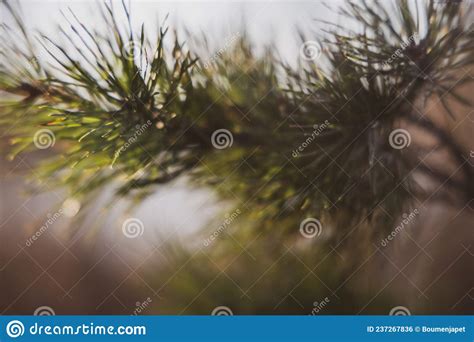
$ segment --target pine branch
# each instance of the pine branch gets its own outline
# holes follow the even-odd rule
[[[474,47],[472,25],[469,20],[471,6],[455,2],[419,1],[415,13],[405,0],[393,4],[394,8],[378,2],[349,3],[340,13],[360,26],[359,32],[343,32],[337,27],[330,28],[320,43],[328,48],[321,63],[305,62],[297,70],[277,61],[272,52],[256,56],[245,35],[239,38],[234,46],[206,66],[175,37],[172,51],[166,51],[164,42],[170,39],[168,29],[162,28],[154,40],[142,24],[139,34],[130,26],[130,13],[123,4],[128,23],[118,23],[113,7],[106,4],[101,7],[102,18],[110,30],[106,33],[87,28],[73,13],[69,14],[71,29],[63,31],[66,36],[79,38],[62,46],[43,36],[38,38],[38,45],[49,53],[52,64],[37,60],[34,54],[38,46],[32,43],[20,20],[16,19],[28,53],[13,39],[6,42],[0,73],[0,89],[8,95],[1,107],[0,124],[8,129],[14,146],[12,154],[35,149],[32,138],[38,129],[45,126],[54,133],[60,156],[45,162],[42,172],[59,183],[69,185],[76,195],[86,195],[93,189],[121,180],[120,195],[168,182],[183,175],[191,175],[195,181],[217,186],[225,182],[225,191],[233,191],[271,227],[273,218],[283,216],[296,223],[306,216],[335,218],[344,211],[351,222],[357,222],[382,205],[395,217],[410,200],[410,191],[417,188],[402,154],[387,144],[391,131],[402,121],[414,118],[405,101],[413,102],[421,96],[438,96],[446,91],[459,101],[465,101],[456,94],[456,72],[472,64]],[[233,146],[223,151],[215,148],[211,140],[213,133],[223,128],[232,134]],[[435,132],[460,160],[459,149],[442,133],[426,122],[424,126]],[[295,157],[293,152],[310,137],[312,142]],[[342,222],[338,231],[342,237],[349,222]],[[463,165],[467,183],[473,170]],[[16,11],[6,2],[9,12],[17,19]],[[3,31],[11,36],[11,29],[3,25]],[[324,128],[315,135],[313,125]],[[248,167],[235,168],[244,160]],[[316,40],[303,36],[304,41]]]

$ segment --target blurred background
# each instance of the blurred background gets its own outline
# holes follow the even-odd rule
[[[82,203],[54,184],[35,176],[34,166],[45,157],[56,152],[48,150],[23,154],[12,160],[7,160],[9,129],[0,133],[1,160],[0,167],[0,314],[33,314],[38,308],[58,314],[210,314],[218,307],[230,308],[233,314],[332,314],[336,313],[389,314],[391,309],[401,306],[416,314],[440,313],[444,314],[473,313],[474,287],[473,276],[473,200],[461,207],[454,203],[418,201],[419,214],[389,247],[377,250],[355,268],[348,271],[345,267],[351,257],[335,246],[327,247],[326,258],[305,260],[300,257],[298,251],[305,248],[305,240],[282,241],[278,239],[245,244],[229,230],[224,233],[233,246],[217,259],[202,247],[203,231],[218,227],[232,214],[231,203],[223,202],[212,189],[192,185],[185,176],[157,189],[138,206],[131,209],[127,198],[113,199],[113,185],[97,193],[92,203]],[[256,46],[274,45],[282,60],[296,66],[300,42],[297,38],[297,26],[316,32],[325,28],[316,18],[344,25],[340,17],[319,1],[276,2],[272,1],[132,1],[130,8],[136,26],[143,22],[157,27],[166,21],[170,27],[176,28],[189,45],[199,49],[199,43],[188,34],[206,34],[215,52],[229,36],[244,29]],[[22,0],[21,4],[25,23],[32,30],[39,30],[59,44],[65,39],[57,33],[56,24],[67,24],[61,13],[70,9],[89,27],[102,27],[92,1],[40,1]],[[447,130],[471,154],[466,163],[474,164],[474,112],[472,107],[458,105],[455,110],[456,120],[446,120],[439,102],[429,100],[427,115]],[[139,218],[145,227],[140,239],[128,239],[122,232],[123,221],[130,217]],[[429,146],[437,144],[421,132],[412,139]],[[9,13],[1,12],[1,22],[12,22]],[[472,93],[472,85],[468,85],[461,90],[468,98]],[[420,179],[426,187],[443,185]],[[443,156],[439,155],[434,160],[443,164]],[[336,8],[344,2],[330,2]],[[474,70],[465,70],[472,77]],[[45,53],[38,58],[49,59]]]

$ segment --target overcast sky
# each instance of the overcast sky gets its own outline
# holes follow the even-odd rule
[[[337,20],[336,15],[326,8],[320,0],[306,1],[206,1],[154,1],[132,0],[131,5],[132,18],[137,27],[143,23],[150,29],[156,27],[158,23],[163,22],[164,16],[169,15],[168,26],[175,28],[185,28],[194,33],[204,32],[214,46],[216,50],[220,48],[219,43],[236,32],[241,30],[244,23],[253,40],[261,46],[265,43],[274,43],[284,58],[291,62],[297,57],[299,44],[296,33],[297,26],[307,30],[318,31],[318,25],[313,19]],[[87,26],[96,26],[101,24],[96,2],[88,0],[69,0],[59,1],[21,0],[25,20],[30,27],[35,28],[54,36],[58,32],[55,28],[56,23],[66,23],[59,10],[66,12],[69,6]],[[341,4],[342,0],[330,1],[332,7]],[[119,9],[122,1],[114,1],[114,6]]]

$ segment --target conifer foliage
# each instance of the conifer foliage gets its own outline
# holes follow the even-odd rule
[[[119,184],[117,195],[139,197],[184,175],[197,184],[206,184],[243,211],[242,230],[253,236],[262,233],[289,238],[299,234],[300,222],[309,217],[318,218],[324,229],[331,227],[330,239],[341,240],[358,222],[365,221],[363,235],[371,239],[393,225],[393,220],[411,205],[414,197],[429,196],[412,175],[421,149],[405,126],[416,126],[440,140],[461,168],[456,181],[437,168],[415,169],[450,187],[464,203],[474,197],[473,167],[463,162],[468,156],[466,151],[438,126],[412,107],[416,104],[421,109],[428,99],[437,98],[444,108],[446,117],[454,119],[450,103],[472,104],[456,91],[473,78],[464,72],[474,63],[474,34],[472,28],[472,5],[459,1],[361,1],[348,2],[338,10],[351,24],[344,28],[328,22],[324,31],[316,34],[301,33],[302,49],[295,52],[300,61],[298,68],[282,63],[271,48],[258,55],[246,34],[240,35],[233,45],[211,61],[189,47],[163,24],[157,33],[148,29],[145,22],[137,32],[131,25],[132,8],[111,3],[99,5],[106,29],[89,28],[72,12],[64,14],[71,24],[60,31],[68,43],[60,44],[49,37],[27,31],[18,8],[9,1],[2,3],[15,25],[2,25],[0,88],[3,93],[0,111],[0,124],[12,143],[11,156],[37,149],[39,137],[54,142],[54,153],[37,168],[42,174],[69,188],[75,196],[85,198],[110,183]],[[117,20],[117,11],[124,12],[128,20],[124,23]],[[48,61],[36,58],[40,49],[48,54]]]

